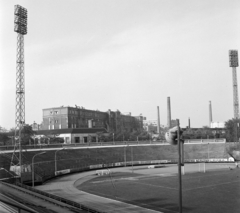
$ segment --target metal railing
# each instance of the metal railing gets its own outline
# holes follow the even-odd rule
[[[81,143],[61,144],[48,144],[28,145],[23,145],[22,148],[23,150],[34,149],[42,149],[55,148],[74,147],[80,147],[99,146],[105,146],[124,145],[129,145],[148,144],[166,144],[168,143],[164,140],[158,141],[148,140],[144,140],[146,141],[121,141],[101,142],[95,142]],[[222,143],[226,142],[226,139],[224,138],[216,138],[214,139],[185,139],[185,143],[211,143],[222,142]],[[14,149],[14,146],[10,145],[11,146],[0,146],[0,149],[1,151],[12,150]]]
[[[105,213],[105,212],[94,209],[81,204],[74,201],[69,200],[65,198],[60,197],[56,195],[51,194],[47,192],[42,191],[20,183],[12,184],[1,182],[1,183],[24,193],[26,193],[52,203],[55,205],[57,205],[63,208],[68,208],[67,206],[54,202],[55,201],[62,202],[60,203],[66,204],[72,207],[76,211],[77,209],[80,213],[82,209],[83,210],[84,210],[91,213]],[[43,196],[38,196],[38,195],[42,195]],[[50,198],[51,199],[46,199],[46,198]],[[44,196],[45,198],[41,197]]]

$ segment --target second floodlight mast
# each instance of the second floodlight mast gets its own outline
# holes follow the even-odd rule
[[[25,122],[25,89],[24,68],[24,37],[27,33],[27,9],[19,5],[15,5],[14,8],[14,16],[15,14],[14,23],[14,31],[17,32],[17,50],[16,71],[16,101],[15,122],[15,138],[19,138],[18,145],[17,145],[15,141],[14,156],[15,154],[15,149],[19,147],[19,156],[20,176],[21,182],[22,180],[22,176],[21,178],[22,170],[22,158],[21,137],[21,131]]]
[[[229,66],[232,67],[232,72],[233,90],[233,102],[234,118],[237,119],[239,118],[239,106],[238,89],[237,76],[236,69],[239,65],[238,64],[238,51],[236,50],[229,50]]]
[[[165,135],[166,141],[172,145],[178,145],[178,168],[179,186],[179,213],[182,213],[182,174],[181,167],[184,166],[184,141],[181,137],[181,136],[183,132],[180,127],[179,120],[178,118],[177,120],[177,126],[174,127],[168,130]]]

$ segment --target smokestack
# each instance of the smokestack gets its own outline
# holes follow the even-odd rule
[[[170,128],[171,128],[171,108],[170,101],[170,97],[167,97],[167,127]]]
[[[188,128],[191,128],[190,123],[190,118],[188,118]]]
[[[158,125],[157,132],[159,135],[160,138],[160,119],[159,106],[157,106],[157,115]]]
[[[209,101],[209,127],[211,127],[212,117],[212,110],[211,101]]]

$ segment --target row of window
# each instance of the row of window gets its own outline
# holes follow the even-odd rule
[[[100,113],[91,112],[81,111],[73,110],[69,110],[69,114],[76,115],[80,114],[81,115],[89,116],[90,117],[103,118],[104,116],[104,114]]]
[[[82,120],[73,118],[72,120],[70,117],[69,121],[70,120],[69,122],[74,123],[78,123],[76,122],[81,123],[89,124],[88,123],[89,120],[83,119]],[[59,123],[59,120],[51,120],[49,117],[49,125],[53,123],[55,123],[55,124]],[[103,124],[103,121],[93,121],[93,123],[102,124]],[[68,123],[68,119],[66,119],[66,123]]]
[[[50,111],[50,113],[51,115],[56,114],[58,114],[58,111]]]
[[[48,129],[50,130],[51,129],[55,129],[55,126],[50,124],[49,123]],[[59,124],[58,129],[61,129],[61,124]]]

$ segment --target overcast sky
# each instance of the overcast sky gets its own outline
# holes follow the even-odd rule
[[[82,106],[88,109],[104,111],[117,109],[124,113],[130,112],[136,116],[141,114],[149,119],[157,119],[157,105],[160,109],[160,124],[167,125],[167,97],[171,97],[172,119],[179,118],[181,126],[186,127],[190,116],[192,127],[201,127],[209,124],[209,101],[212,101],[213,121],[225,121],[233,117],[232,71],[229,66],[228,51],[232,49],[239,49],[240,43],[240,0],[234,0],[67,0],[31,0],[7,1],[0,1],[0,117],[0,126],[8,129],[15,126],[16,55],[17,35],[14,31],[14,5],[18,4],[28,9],[28,34],[24,36],[25,46],[25,100],[26,123],[31,124],[35,121],[40,124],[42,120],[42,109],[46,108],[63,106]]]

